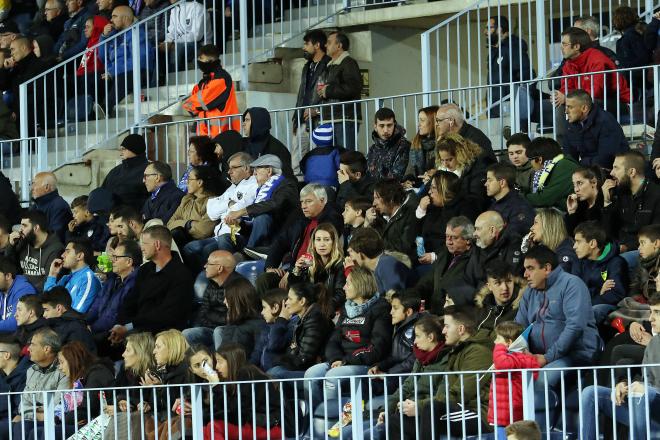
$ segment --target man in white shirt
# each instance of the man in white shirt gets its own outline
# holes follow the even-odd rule
[[[160,43],[158,47],[160,52],[170,52],[168,64],[170,72],[187,70],[186,64],[197,57],[196,44],[206,41],[212,41],[212,26],[207,12],[202,4],[192,0],[181,3],[177,6],[171,9],[169,15],[169,24],[166,33],[164,42]],[[178,1],[176,0],[170,0],[171,5]],[[204,37],[208,34],[208,38]]]
[[[190,242],[184,247],[183,252],[189,262],[196,265],[195,268],[200,270],[212,252],[219,249],[218,240],[222,235],[231,233],[231,228],[222,221],[228,213],[238,211],[254,203],[258,187],[256,177],[252,175],[252,170],[250,166],[252,159],[248,153],[238,152],[230,157],[228,163],[228,173],[232,184],[220,197],[210,198],[207,202],[207,212],[211,220],[219,221],[215,228],[215,237]]]

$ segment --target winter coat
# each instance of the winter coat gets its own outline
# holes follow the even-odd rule
[[[397,374],[410,373],[416,360],[413,352],[414,338],[414,327],[419,318],[422,316],[419,312],[415,312],[402,322],[394,325],[391,346],[391,350],[389,356],[375,365],[382,371],[389,374]]]
[[[34,209],[44,212],[47,218],[49,230],[56,234],[60,241],[65,241],[65,233],[68,228],[68,224],[72,219],[72,214],[69,205],[59,194],[58,190],[54,190],[54,191],[34,199]]]
[[[396,124],[392,136],[386,140],[380,139],[375,130],[372,133],[372,139],[374,143],[370,146],[366,157],[367,163],[367,174],[376,180],[388,179],[393,178],[399,180],[403,178],[406,172],[408,165],[410,149],[410,141],[405,137],[406,131],[402,126]]]
[[[604,110],[599,105],[594,105],[583,121],[568,123],[563,148],[565,154],[569,155],[583,166],[598,165],[606,169],[611,169],[616,155],[629,150],[629,144],[621,126],[616,119],[614,115]]]
[[[102,34],[100,38],[99,55],[100,59],[106,62],[105,73],[116,79],[119,75],[130,75],[133,70],[133,60],[138,57],[133,53],[132,38],[132,33],[135,27],[113,38],[118,33],[115,31],[108,35]],[[145,70],[154,64],[146,60],[154,60],[154,49],[146,38],[145,28],[139,25],[139,61],[141,70]],[[83,46],[80,51],[85,47]]]
[[[544,187],[535,193],[530,193],[526,195],[527,200],[535,207],[555,207],[564,212],[566,209],[566,200],[569,195],[573,193],[572,175],[579,165],[570,157],[565,157],[558,161],[545,181]]]
[[[596,327],[588,288],[578,277],[564,272],[560,266],[551,272],[546,281],[546,290],[540,290],[529,287],[525,291],[516,316],[516,321],[524,327],[534,324],[529,335],[528,341],[530,352],[536,354],[543,354],[548,363],[566,357],[570,358],[576,366],[592,364],[601,344],[601,340]]]
[[[198,197],[191,194],[186,194],[181,200],[180,204],[172,216],[167,223],[167,227],[171,230],[180,227],[185,228],[194,240],[199,240],[213,236],[213,231],[215,224],[208,216],[206,207],[209,196],[205,195]]]
[[[224,285],[235,280],[245,278],[237,272],[232,271],[221,287],[213,280],[208,278],[208,286],[204,292],[195,322],[195,326],[210,328],[226,325],[227,313],[227,307],[224,303],[225,297],[225,290]]]
[[[244,116],[249,113],[251,118],[251,125],[249,137],[243,139],[243,149],[255,159],[266,154],[272,154],[278,157],[282,164],[282,174],[288,177],[293,177],[293,171],[291,161],[291,154],[284,144],[270,134],[271,126],[271,122],[270,113],[265,108],[259,107],[247,108],[243,115]]]
[[[135,294],[126,298],[118,316],[118,323],[123,324],[132,323],[135,331],[149,331],[155,333],[172,328],[183,329],[187,327],[189,317],[192,311],[193,297],[193,278],[186,266],[177,258],[173,257],[164,267],[157,271],[155,263],[150,261],[142,265],[138,270],[135,285]]]
[[[519,189],[521,194],[525,195],[531,192],[531,185],[532,177],[534,173],[534,169],[532,168],[531,161],[529,161],[519,167],[516,167],[516,184]]]
[[[418,176],[431,169],[435,169],[436,161],[436,155],[435,151],[436,141],[433,135],[428,135],[420,138],[420,143],[419,148],[415,148],[411,145],[408,168],[405,174],[411,174]]]
[[[267,268],[277,268],[283,262],[287,262],[295,263],[296,257],[304,241],[304,234],[311,220],[303,215],[297,215],[294,219],[287,223],[271,244],[265,266]],[[329,222],[339,231],[343,224],[343,220],[341,216],[329,202],[325,206],[317,218],[318,224]]]
[[[660,48],[660,19],[653,17],[651,22],[647,24],[644,36],[644,40],[648,51],[652,53],[657,49]]]
[[[100,252],[105,251],[107,243],[110,237],[110,233],[107,224],[105,224],[101,218],[96,216],[88,222],[82,223],[76,226],[72,232],[66,230],[65,237],[65,244],[72,240],[76,240],[81,239],[89,241],[92,247],[93,251]]]
[[[334,328],[333,323],[321,313],[320,307],[316,304],[312,304],[306,313],[297,324],[294,330],[291,342],[285,354],[280,357],[280,365],[291,371],[303,371],[319,362],[322,356],[328,335]]]
[[[629,281],[628,266],[626,262],[619,254],[617,247],[609,242],[597,260],[591,260],[587,258],[579,259],[572,273],[584,281],[588,287],[593,305],[602,304],[617,305],[621,299],[627,296],[629,285]],[[602,286],[606,280],[612,280],[616,283],[613,288],[601,294],[601,290]]]
[[[403,290],[406,286],[411,272],[409,267],[393,256],[388,254],[380,254],[374,273],[377,284],[379,293],[384,294],[390,290]]]
[[[72,299],[72,308],[76,311],[82,313],[87,312],[97,294],[101,289],[101,285],[95,274],[88,265],[67,275],[62,276],[58,281],[55,276],[48,276],[44,286],[44,291],[47,291],[56,286],[64,286],[69,292]]]
[[[25,387],[27,370],[33,365],[27,356],[23,356],[19,361],[15,369],[8,375],[2,374],[0,378],[0,393],[19,393],[23,391]],[[0,417],[6,420],[13,418],[18,412],[21,399],[21,394],[13,394],[0,400]],[[11,413],[9,412],[11,408]]]
[[[23,348],[22,353],[24,355],[29,355],[28,346],[29,342],[32,337],[34,333],[43,328],[49,327],[48,320],[40,316],[34,323],[18,326],[15,334],[17,339]]]
[[[143,175],[146,168],[149,163],[145,155],[140,155],[135,157],[123,160],[122,163],[113,168],[104,179],[102,187],[110,191],[113,195],[115,199],[115,205],[127,205],[140,212],[149,196],[143,181]]]
[[[222,220],[228,212],[242,209],[254,203],[258,186],[255,176],[251,176],[241,181],[237,184],[233,184],[220,196],[210,198],[207,200],[206,211],[210,219],[214,221],[220,221],[214,230],[216,236],[221,235],[219,232],[222,228]]]
[[[480,211],[484,210],[487,204],[487,196],[484,184],[486,177],[486,171],[488,166],[497,161],[492,161],[488,156],[484,156],[483,153],[479,156],[462,170],[459,180],[459,193],[461,197],[469,196],[473,198],[475,204]]]
[[[366,197],[371,201],[373,198],[373,187],[377,184],[375,180],[367,175],[354,182],[348,180],[340,184],[336,200],[336,204],[341,211],[343,211],[346,201],[359,196]]]
[[[570,237],[566,237],[557,247],[554,251],[557,256],[558,261],[560,266],[565,272],[570,273],[574,273],[573,270],[577,265],[579,260],[573,247],[575,241]]]
[[[512,188],[506,195],[499,200],[493,200],[489,210],[498,212],[511,230],[522,236],[526,235],[529,231],[533,223],[536,213],[534,209],[528,201],[519,192]]]
[[[35,288],[31,285],[25,276],[21,275],[17,275],[8,291],[9,292],[2,292],[2,302],[0,305],[0,333],[6,334],[15,332],[17,328],[17,325],[15,317],[16,307],[20,298],[26,295],[36,294],[38,293]]]
[[[465,281],[476,289],[486,282],[486,275],[485,268],[490,261],[499,260],[508,263],[512,269],[514,275],[521,274],[521,270],[523,262],[523,257],[520,249],[521,243],[521,239],[519,235],[511,231],[507,225],[500,233],[499,238],[487,248],[474,247],[465,271]]]
[[[165,42],[184,43],[189,43],[200,42],[204,37],[204,33],[210,31],[207,27],[210,27],[208,21],[208,13],[203,5],[194,1],[184,1],[169,10],[169,22],[165,37]]]
[[[39,291],[43,291],[43,287],[52,262],[54,260],[61,257],[64,247],[56,235],[50,232],[45,241],[40,248],[36,248],[31,245],[24,239],[19,240],[15,245],[9,245],[7,251],[8,256],[18,262],[22,272],[30,283]]]
[[[424,240],[424,247],[426,252],[440,252],[445,246],[445,235],[447,222],[454,217],[464,215],[473,222],[481,212],[478,207],[476,198],[471,196],[462,196],[462,195],[446,202],[443,207],[429,206],[426,215],[421,219],[417,219],[416,236],[421,236]]]
[[[569,77],[561,81],[560,92],[565,95],[569,92],[578,89],[586,90],[595,100],[605,100],[606,89],[608,97],[614,97],[618,96],[620,101],[627,103],[631,103],[631,94],[625,77],[618,73],[610,73],[608,74],[586,75]],[[614,70],[618,69],[616,64],[601,51],[594,48],[588,48],[573,59],[565,60],[561,74],[562,76]]]
[[[413,193],[409,193],[405,201],[386,223],[381,233],[385,246],[385,250],[390,251],[400,252],[410,257],[411,261],[415,261],[417,257],[415,242],[415,210],[418,203],[418,199]]]
[[[90,308],[85,316],[86,320],[94,334],[107,332],[116,324],[119,311],[128,297],[135,294],[135,284],[138,272],[136,268],[122,281],[120,277],[114,273],[108,274],[107,280],[103,283],[101,288]]]
[[[318,94],[317,85],[319,78],[323,78],[326,76],[327,64],[332,60],[328,55],[324,55],[318,63],[315,63],[311,60],[307,61],[302,70],[301,79],[296,101],[296,108],[301,107],[315,105],[321,103],[322,99]],[[304,121],[303,116],[303,111],[299,109],[295,111],[294,115],[292,119],[294,130]],[[315,64],[313,72],[310,79],[309,70]],[[316,116],[313,122],[319,119],[319,116]],[[311,123],[308,119],[307,124]],[[308,125],[311,129],[314,127]]]
[[[219,327],[221,334],[222,344],[229,343],[236,343],[242,346],[245,350],[248,359],[252,359],[253,353],[257,347],[257,343],[262,333],[267,330],[267,325],[261,316],[255,316],[246,318],[240,321]]]
[[[26,380],[23,398],[22,396],[18,414],[22,414],[23,420],[33,420],[33,416],[37,407],[43,407],[45,402],[43,400],[46,394],[42,391],[65,390],[70,389],[69,380],[58,368],[57,359],[50,366],[43,368],[35,364],[28,369],[26,375]],[[61,393],[57,392],[52,394],[53,402],[61,402]]]
[[[114,367],[113,363],[109,360],[105,359],[97,359],[87,370],[85,376],[79,379],[85,389],[109,388],[115,386]],[[63,424],[74,425],[78,422],[85,420],[89,421],[101,415],[102,411],[99,399],[97,395],[97,391],[92,391],[88,394],[86,392],[83,400],[76,410],[77,416],[72,407],[64,416]],[[88,410],[90,417],[88,419]]]
[[[493,425],[495,418],[495,402],[497,406],[497,426],[508,426],[511,422],[515,422],[523,419],[522,376],[521,372],[503,372],[495,374],[495,380],[496,400],[493,396],[493,384],[492,382],[489,394],[488,415],[488,422]],[[506,346],[502,344],[496,344],[493,350],[494,370],[531,369],[539,369],[540,366],[537,360],[533,355],[521,352],[509,352]],[[533,373],[535,379],[538,377],[538,371]]]
[[[639,263],[631,277],[631,281],[629,291],[629,295],[634,298],[639,297],[640,302],[647,303],[651,295],[655,292],[659,290],[660,286],[656,286],[654,278],[660,269],[660,253],[659,253],[651,257],[644,259],[640,257],[639,259]]]
[[[320,283],[324,285],[328,292],[332,297],[334,311],[342,307],[346,300],[345,296],[344,287],[346,282],[346,278],[342,259],[330,268],[329,273],[322,269],[318,270],[314,276],[312,277],[308,269],[303,270],[298,276],[291,272],[289,273],[288,282],[289,286],[293,285],[300,282],[310,282],[314,284]]]
[[[391,318],[389,314],[391,305],[382,297],[376,300],[364,313],[353,318],[349,318],[344,307],[341,312],[335,329],[330,337],[325,349],[325,358],[327,362],[332,363],[339,360],[343,361],[346,365],[354,365],[373,366],[385,358],[389,353],[391,348],[392,334]]]
[[[16,224],[20,223],[21,208],[19,202],[18,197],[12,186],[10,180],[0,170],[0,215],[4,216],[9,220],[11,224]]]
[[[632,195],[629,189],[615,188],[611,204],[603,209],[603,222],[610,238],[617,240],[620,245],[626,245],[628,250],[637,249],[637,235],[641,227],[648,225],[660,223],[660,186],[653,182],[646,180],[636,194]]]
[[[362,83],[362,77],[359,66],[356,60],[351,57],[348,52],[344,52],[337,59],[329,61],[327,65],[325,82],[326,86],[325,97],[321,103],[339,103],[361,99]],[[353,120],[360,121],[362,118],[360,105],[348,104],[335,104],[337,105],[321,107],[321,119],[325,121],[332,121]]]
[[[297,181],[291,178],[283,177],[279,185],[274,190],[270,198],[256,203],[251,204],[245,207],[248,215],[253,218],[259,215],[266,214],[270,214],[273,218],[273,225],[283,225],[289,216],[299,205],[299,199]]]
[[[110,23],[105,17],[99,16],[93,16],[93,26],[91,36],[86,42],[86,49],[83,54],[76,72],[76,76],[82,76],[94,73],[102,73],[104,70],[104,66],[103,61],[99,58],[97,45],[99,41],[105,26]]]
[[[465,122],[464,122],[458,133],[462,137],[476,143],[482,150],[480,157],[485,161],[486,165],[497,162],[497,160],[492,147],[492,143],[489,137],[484,134],[480,129]]]
[[[530,65],[527,42],[516,35],[513,34],[500,41],[498,47],[490,47],[488,79],[488,84],[498,84],[530,80],[536,76]],[[499,100],[499,93],[497,98],[494,97],[492,101]]]
[[[84,33],[85,23],[90,15],[87,7],[83,7],[74,16],[70,18],[64,23],[63,30],[55,44],[54,49],[55,54],[59,55],[63,61],[83,52],[87,44],[87,39]]]
[[[603,216],[603,198],[602,191],[598,191],[598,193],[595,204],[589,209],[587,201],[579,201],[576,212],[572,214],[567,214],[565,218],[566,227],[569,236],[574,236],[574,229],[581,223],[588,221],[596,221],[601,223]]]
[[[616,52],[619,62],[618,68],[623,69],[648,66],[651,60],[650,53],[655,48],[648,48],[645,43],[643,35],[636,30],[636,25],[631,25],[622,32],[621,38],[616,41]],[[634,82],[633,87],[642,87],[641,82]]]
[[[273,367],[280,364],[280,357],[285,354],[292,340],[295,328],[299,320],[298,316],[292,316],[290,320],[278,317],[275,322],[266,324],[266,329],[262,331],[252,352],[252,356],[249,360],[251,364],[256,365],[264,371],[268,371]]]
[[[426,308],[432,313],[438,315],[442,313],[447,295],[451,293],[455,303],[459,305],[471,304],[473,302],[474,290],[473,286],[467,286],[464,280],[464,274],[471,255],[470,251],[454,257],[445,247],[437,253],[436,261],[432,265],[432,269],[422,276],[413,289],[421,298],[425,300]],[[464,299],[457,301],[457,297]]]
[[[317,183],[326,186],[330,186],[336,188],[339,186],[337,175],[340,163],[340,156],[343,148],[339,147],[330,146],[326,147],[317,147],[311,150],[304,155],[300,162],[300,168],[304,176],[305,183]]]
[[[96,353],[96,346],[83,315],[77,312],[71,310],[67,310],[60,317],[47,319],[48,326],[57,333],[63,346],[69,342],[78,341],[84,344],[91,353]]]
[[[146,222],[152,219],[158,219],[162,220],[163,224],[167,224],[170,219],[179,206],[185,194],[180,190],[172,180],[171,179],[151,193],[145,202],[142,208],[142,213],[144,221]]]
[[[480,322],[477,328],[487,330],[490,338],[494,341],[496,336],[495,327],[499,324],[506,321],[512,321],[515,319],[523,293],[527,286],[527,282],[520,278],[514,277],[514,287],[511,298],[508,302],[503,305],[498,305],[494,296],[486,284],[484,285],[475,296],[475,304],[481,312]]]

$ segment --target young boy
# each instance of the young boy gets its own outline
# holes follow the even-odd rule
[[[69,222],[66,234],[66,242],[76,239],[84,238],[89,241],[95,254],[105,251],[107,242],[110,237],[108,226],[101,221],[88,210],[88,196],[84,195],[75,198],[71,204],[73,219]]]
[[[526,194],[530,192],[532,175],[534,171],[532,168],[531,162],[526,154],[526,148],[532,142],[526,133],[515,133],[511,137],[507,142],[508,158],[516,168],[516,184],[522,194]]]
[[[284,289],[270,289],[262,297],[261,301],[262,305],[262,316],[268,325],[267,330],[263,332],[257,342],[257,346],[253,353],[253,357],[250,362],[265,371],[277,365],[280,356],[285,352],[291,341],[295,327],[299,319],[297,316],[292,317],[287,311],[285,305],[288,291]]]
[[[343,216],[344,225],[345,249],[353,234],[356,229],[366,226],[365,221],[366,212],[372,207],[372,203],[369,198],[361,196],[357,196],[347,200],[344,207]]]
[[[520,373],[501,372],[495,374],[495,388],[491,382],[488,413],[488,422],[498,428],[497,438],[505,438],[503,431],[506,426],[516,421],[523,419],[522,394],[522,378]],[[540,369],[540,365],[534,355],[527,352],[510,352],[509,347],[522,333],[524,329],[521,325],[513,321],[504,321],[495,327],[496,337],[493,352],[494,369],[498,371],[517,369]],[[495,412],[494,405],[496,401],[497,407],[497,420],[495,420]],[[509,384],[512,388],[510,401]],[[534,377],[537,378],[538,372],[534,372]],[[493,397],[493,387],[496,392]]]

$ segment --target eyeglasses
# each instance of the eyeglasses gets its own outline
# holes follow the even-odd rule
[[[131,256],[125,255],[112,255],[111,257],[112,261],[116,261],[120,258],[132,258]]]
[[[155,176],[159,174],[157,173],[145,173],[144,175],[143,173],[143,178],[146,178],[150,176]]]
[[[435,118],[435,120],[436,124],[438,124],[446,120],[453,119],[450,117],[447,117],[443,118]]]

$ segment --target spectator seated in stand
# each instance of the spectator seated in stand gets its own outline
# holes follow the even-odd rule
[[[94,215],[89,211],[88,206],[89,197],[85,195],[74,198],[71,204],[71,208],[73,219],[69,222],[65,236],[66,242],[74,240],[87,240],[90,244],[94,253],[99,253],[105,250],[107,242],[110,237],[108,226],[99,217]]]
[[[87,39],[84,33],[85,22],[90,15],[90,12],[85,4],[85,0],[68,0],[66,4],[69,19],[63,25],[62,31],[56,35],[51,35],[57,39],[54,47],[54,51],[60,61],[64,61],[83,52],[87,43]],[[108,15],[107,19],[111,18]]]
[[[406,131],[402,126],[398,125],[394,112],[388,108],[381,108],[375,113],[374,120],[374,128],[372,134],[372,139],[374,143],[370,146],[367,155],[367,174],[374,179],[378,180],[387,179],[394,179],[399,180],[403,178],[407,170],[410,151],[410,141],[405,137]]]
[[[285,303],[288,296],[287,290],[278,288],[269,290],[261,296],[261,302],[262,308],[261,315],[266,323],[266,328],[261,334],[251,355],[250,363],[258,367],[263,371],[267,371],[279,364],[279,359],[286,354],[288,348],[292,342],[295,329],[300,319],[300,316],[293,316],[286,308]]]
[[[37,37],[41,35],[47,35],[55,41],[62,34],[66,22],[69,18],[63,1],[59,0],[47,0],[43,5],[43,14],[41,17],[37,17],[34,23],[29,30],[28,36],[33,37]]]
[[[418,199],[414,192],[406,192],[398,181],[393,179],[380,180],[374,187],[374,207],[376,212],[380,217],[375,220],[371,217],[369,221],[370,225],[379,224],[385,224],[380,229],[384,244],[387,251],[400,253],[410,258],[411,264],[418,258],[415,246],[415,210],[418,203]]]
[[[71,297],[68,291],[63,286],[56,286],[41,295],[41,299],[43,310],[43,316],[47,321],[47,325],[57,333],[61,342],[65,344],[74,341],[80,341],[92,352],[96,353],[96,346],[83,315],[72,309]]]
[[[564,155],[560,146],[556,141],[550,138],[535,138],[526,149],[526,154],[531,160],[534,171],[531,184],[531,192],[526,195],[528,201],[535,207],[555,207],[562,211],[565,207],[566,198],[572,193],[571,175],[578,168],[578,164],[570,157]]]
[[[147,39],[154,47],[165,40],[165,36],[168,26],[167,22],[168,14],[166,13],[157,14],[170,6],[169,0],[144,0],[144,4],[138,16],[138,21],[144,21],[149,18],[151,18],[151,20],[146,21],[147,35]]]
[[[507,149],[509,161],[516,167],[516,187],[524,196],[530,192],[532,179],[534,172],[531,161],[527,155],[526,149],[532,141],[526,133],[516,133],[511,136],[507,142]]]
[[[145,168],[143,181],[147,191],[151,194],[145,202],[142,208],[143,219],[146,222],[153,219],[160,219],[164,225],[168,222],[180,204],[185,194],[178,188],[172,179],[172,172],[171,168],[168,164],[157,161],[153,161]]]
[[[21,275],[17,275],[17,267],[13,261],[4,256],[0,256],[0,294],[2,297],[2,302],[0,305],[0,333],[5,334],[13,334],[17,329],[16,313],[19,299],[27,295],[33,295],[38,293],[34,287],[29,282],[25,276]]]
[[[478,128],[467,123],[462,109],[456,104],[451,103],[444,104],[439,107],[435,116],[435,131],[436,139],[439,139],[448,134],[457,135],[478,145],[481,149],[480,155],[486,167],[487,166],[497,161],[492,146],[491,139]]]
[[[105,178],[101,187],[106,189],[113,194],[114,202],[114,206],[126,205],[136,210],[141,210],[149,194],[145,187],[144,178],[144,172],[149,163],[146,157],[146,146],[144,138],[140,135],[136,134],[131,134],[123,139],[118,149],[120,158],[122,162],[111,170]]]
[[[515,188],[515,182],[516,172],[514,166],[506,164],[498,163],[489,166],[487,170],[485,184],[487,196],[494,199],[491,204],[489,210],[498,212],[513,231],[521,235],[526,234],[531,226],[535,215],[534,210],[528,201]]]
[[[42,172],[35,175],[32,181],[31,194],[34,200],[34,209],[38,210],[46,214],[48,225],[48,230],[56,234],[60,241],[64,241],[67,227],[72,218],[72,214],[69,205],[59,193],[57,187],[57,179],[54,173],[50,172]]]
[[[217,171],[219,167],[219,163],[215,151],[215,145],[211,139],[207,136],[191,136],[188,142],[187,155],[188,165],[177,186],[182,192],[187,193],[188,177],[193,168],[197,166],[208,166],[213,168]],[[218,171],[218,178],[220,177],[220,173]]]
[[[651,53],[655,47],[649,47],[645,41],[644,34],[645,20],[641,20],[637,11],[629,6],[623,5],[615,9],[611,16],[613,29],[621,34],[621,38],[616,40],[616,53],[618,61],[618,68],[625,69],[648,66],[651,62]],[[626,74],[634,98],[638,98],[643,87],[643,76],[645,76],[645,70],[637,70]]]
[[[243,114],[243,146],[242,150],[248,153],[252,157],[257,159],[264,155],[274,155],[280,160],[282,173],[285,177],[294,177],[291,161],[291,156],[289,151],[285,145],[270,133],[271,127],[271,119],[270,114],[267,109],[260,107],[253,107],[247,109]]]
[[[566,227],[569,235],[573,235],[575,227],[579,224],[586,221],[596,221],[601,222],[603,215],[603,194],[601,190],[603,179],[602,170],[597,166],[577,168],[573,173],[572,177],[574,192],[567,198],[566,205],[567,216],[565,218]]]
[[[28,355],[28,345],[33,334],[40,329],[48,326],[48,322],[43,316],[43,309],[40,296],[36,294],[31,295],[26,295],[20,298],[16,307],[15,317],[17,325],[15,335],[22,348],[22,355]]]
[[[573,273],[575,267],[578,263],[578,258],[574,249],[574,242],[572,237],[568,235],[563,216],[560,212],[553,208],[539,208],[534,218],[534,222],[529,233],[523,239],[521,246],[521,250],[525,253],[532,247],[538,244],[542,244],[557,254],[558,264],[568,273]]]
[[[304,177],[304,183],[317,183],[336,190],[339,186],[338,177],[338,172],[340,168],[340,158],[344,148],[334,146],[333,137],[333,129],[330,123],[318,125],[313,131],[311,137],[311,141],[314,147],[303,156],[300,162],[299,167]]]
[[[14,336],[4,335],[0,337],[0,369],[3,373],[0,379],[0,392],[5,393],[14,393],[7,399],[0,400],[0,417],[4,420],[9,420],[16,416],[20,407],[21,393],[24,389],[26,384],[26,374],[31,365],[28,357],[21,355],[21,346]]]
[[[359,196],[366,197],[371,201],[373,198],[373,188],[376,182],[367,173],[367,161],[363,154],[357,151],[347,151],[341,154],[339,168],[337,174],[339,185],[336,204],[342,210],[347,200]]]
[[[357,197],[348,199],[344,205],[344,209],[342,215],[344,221],[343,238],[344,238],[342,250],[347,249],[348,244],[356,231],[364,227],[367,227],[366,220],[366,214],[368,210],[372,208],[372,202],[368,197],[357,196]]]
[[[411,143],[408,168],[406,174],[412,173],[416,176],[423,174],[432,169],[436,169],[436,157],[435,148],[436,144],[435,125],[435,116],[439,107],[437,106],[429,106],[419,110],[417,131]]]

